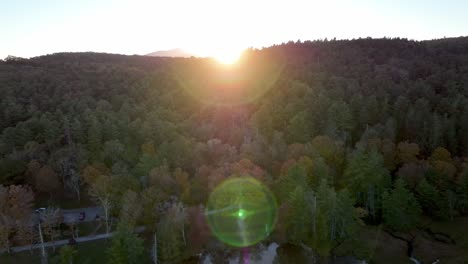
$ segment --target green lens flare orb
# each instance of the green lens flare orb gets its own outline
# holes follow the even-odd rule
[[[210,228],[213,234],[220,240],[229,245],[237,247],[244,247],[253,245],[265,239],[273,230],[276,222],[277,214],[277,209],[276,202],[273,195],[263,184],[251,177],[237,177],[228,179],[215,188],[215,189],[210,195],[205,213]]]

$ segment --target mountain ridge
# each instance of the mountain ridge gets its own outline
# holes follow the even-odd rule
[[[186,58],[194,56],[194,55],[180,48],[176,48],[174,49],[166,50],[162,50],[149,53],[144,56],[163,57],[184,57]]]

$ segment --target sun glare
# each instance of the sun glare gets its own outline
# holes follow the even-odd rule
[[[214,59],[223,64],[230,65],[231,65],[238,61],[240,54],[239,52],[224,52],[217,54],[213,55]]]
[[[205,43],[202,45],[196,45],[192,47],[187,48],[188,51],[196,56],[203,57],[208,57],[213,59],[220,63],[220,64],[229,65],[235,64],[240,58],[244,50],[244,46],[230,43],[216,43],[216,46],[212,43]]]

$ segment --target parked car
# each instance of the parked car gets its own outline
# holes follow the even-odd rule
[[[86,217],[86,216],[85,212],[80,212],[79,215],[79,221],[83,221]]]
[[[46,208],[42,208],[44,207],[40,208],[39,208],[35,210],[36,216],[38,221],[41,222],[43,221],[43,216],[44,218],[43,214],[46,210]]]
[[[40,213],[46,211],[46,208],[42,207],[43,208],[39,208],[35,210],[36,213]]]
[[[68,244],[71,245],[75,245],[77,243],[75,239],[74,238],[70,238]]]

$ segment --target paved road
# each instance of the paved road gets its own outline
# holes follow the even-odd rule
[[[80,243],[97,240],[108,238],[113,236],[114,233],[111,233],[107,234],[101,234],[90,236],[76,238],[76,243]],[[32,245],[13,247],[9,250],[13,253],[35,249],[39,249],[43,246],[40,244],[34,244]],[[52,242],[48,242],[44,243],[44,247],[46,248],[54,246],[60,246],[69,244],[69,240],[57,240],[59,241]],[[140,226],[142,227],[137,227],[135,230],[136,233],[140,233],[144,231],[146,227]],[[0,249],[0,254],[1,254],[7,251],[6,249]]]
[[[87,207],[89,208],[70,209],[66,210],[66,209],[61,210],[61,211],[63,215],[63,223],[82,222],[91,222],[97,220],[96,215],[97,217],[102,219],[104,216],[104,212],[103,208],[99,207]],[[80,214],[84,214],[84,218],[80,218]]]
[[[95,221],[104,217],[104,211],[102,207],[85,207],[87,208],[67,209],[60,209],[61,214],[63,218],[62,219],[62,223],[73,223],[90,222]],[[37,225],[39,219],[37,214],[33,213],[32,217],[34,225]]]

